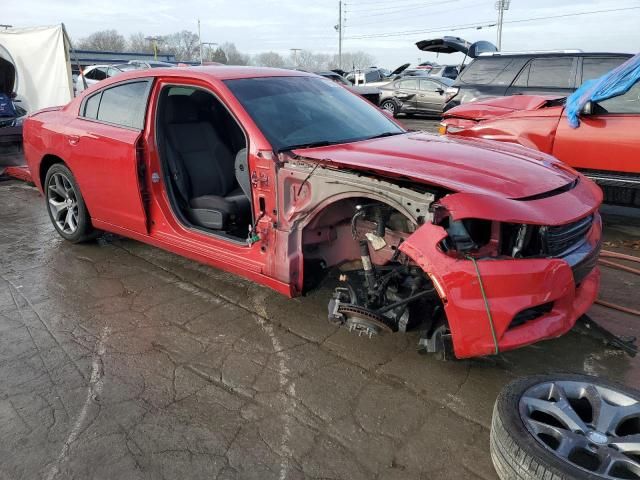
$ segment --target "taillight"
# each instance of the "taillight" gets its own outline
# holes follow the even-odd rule
[[[445,103],[447,103],[457,95],[459,91],[459,88],[455,87],[450,87],[446,89],[445,94]]]

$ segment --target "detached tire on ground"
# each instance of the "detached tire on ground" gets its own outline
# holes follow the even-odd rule
[[[499,477],[504,480],[640,479],[640,392],[596,377],[581,375],[526,376],[509,384],[501,391],[494,406],[490,440],[491,457]]]
[[[65,239],[73,243],[79,243],[95,238],[95,232],[91,224],[91,220],[79,187],[70,169],[62,163],[56,163],[48,169],[43,187],[47,210],[53,225],[58,233]]]

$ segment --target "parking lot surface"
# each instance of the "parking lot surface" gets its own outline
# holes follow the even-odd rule
[[[417,336],[397,334],[368,338],[355,336],[326,322],[326,303],[331,286],[303,298],[289,299],[245,280],[137,242],[108,235],[88,244],[72,245],[59,238],[50,223],[43,200],[35,188],[14,180],[0,183],[0,349],[0,479],[103,479],[184,478],[251,479],[496,479],[489,455],[489,428],[494,398],[505,383],[520,375],[563,371],[603,375],[630,385],[640,385],[640,364],[578,329],[561,338],[494,357],[467,361],[442,362],[416,353]],[[603,298],[638,309],[638,279],[627,273],[603,268]],[[637,221],[615,215],[607,216],[607,248],[633,254],[632,243],[640,238]],[[595,306],[591,317],[622,334],[639,334],[638,318]]]

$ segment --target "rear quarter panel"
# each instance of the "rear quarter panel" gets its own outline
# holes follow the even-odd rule
[[[40,175],[41,162],[45,155],[53,155],[65,160],[68,156],[68,145],[64,140],[64,133],[67,125],[71,119],[67,112],[63,110],[45,110],[47,111],[36,112],[25,120],[23,128],[23,139],[24,153],[26,161],[32,174],[33,181],[42,192],[43,188]]]

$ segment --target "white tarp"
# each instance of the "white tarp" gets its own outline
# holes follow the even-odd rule
[[[30,112],[47,107],[67,104],[73,97],[73,92],[70,61],[69,60],[69,43],[63,25],[25,28],[11,28],[4,30],[0,30],[0,44],[9,54],[16,68],[17,74],[16,92],[26,104],[26,109]]]

